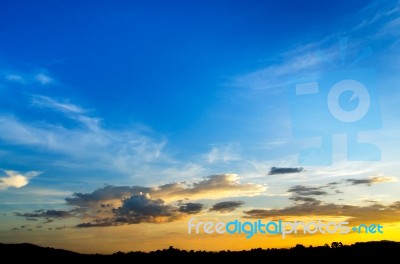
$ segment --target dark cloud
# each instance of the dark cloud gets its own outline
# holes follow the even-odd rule
[[[244,210],[245,218],[280,218],[300,216],[308,216],[312,215],[317,216],[344,216],[350,218],[352,224],[378,222],[382,223],[389,222],[397,222],[400,217],[400,201],[397,201],[389,205],[375,204],[366,206],[346,205],[340,205],[331,203],[329,204],[320,204],[316,205],[311,202],[308,202],[294,205],[280,209],[256,209],[245,211]]]
[[[223,201],[225,202],[221,202],[214,204],[210,210],[211,211],[225,212],[229,212],[234,210],[244,204],[244,202],[240,201]]]
[[[167,222],[179,219],[182,215],[178,208],[174,206],[165,204],[164,200],[158,199],[151,199],[149,194],[140,193],[131,196],[131,197],[124,199],[121,206],[112,210],[113,215],[111,217],[99,218],[90,222],[78,224],[76,227],[91,227],[112,226],[124,224],[138,224],[144,222],[154,223]]]
[[[80,228],[99,227],[104,227],[121,225],[122,223],[123,222],[118,220],[120,219],[117,217],[106,218],[108,217],[104,218],[93,219],[91,222],[81,223],[75,226],[75,227]]]
[[[364,199],[363,202],[370,203],[375,203],[373,204],[380,202],[378,200]]]
[[[94,223],[88,222],[86,223],[81,223],[76,225],[75,227],[80,228],[97,227],[101,227],[112,226],[113,224],[112,222],[108,223],[104,222],[100,224],[101,223]]]
[[[114,210],[114,211],[118,216],[123,218],[128,219],[128,223],[149,222],[155,222],[155,219],[159,217],[171,217],[175,216],[178,211],[176,207],[170,205],[166,205],[163,200],[159,199],[151,199],[149,194],[139,194],[131,196],[130,198],[124,200],[122,206]]]
[[[32,218],[47,218],[45,219],[52,218],[58,218],[58,219],[71,217],[72,216],[70,212],[66,211],[56,210],[37,210],[32,213],[20,213],[16,212],[14,213],[16,216],[25,217],[29,220],[32,220]]]
[[[331,182],[326,185],[328,186],[332,186],[337,185],[341,182]]]
[[[283,167],[272,167],[269,172],[268,175],[283,174],[295,173],[299,173],[303,171],[303,168],[301,167],[297,168]]]
[[[391,177],[386,177],[376,176],[374,177],[365,178],[357,179],[352,179],[354,178],[349,179],[345,179],[341,181],[332,182],[328,183],[325,187],[331,187],[331,189],[333,189],[341,185],[345,185],[345,183],[350,183],[353,185],[366,185],[370,186],[373,184],[378,183],[395,181],[395,178]]]
[[[400,201],[397,201],[388,206],[386,207],[390,210],[400,210]]]
[[[180,212],[188,214],[196,214],[202,211],[204,207],[204,205],[200,203],[186,203],[181,205],[180,204],[179,211]]]
[[[297,196],[293,196],[289,198],[291,200],[295,202],[309,203],[312,204],[317,205],[321,203],[321,201],[317,199],[310,197]]]
[[[136,224],[144,222],[157,223],[172,221],[179,219],[189,214],[200,213],[204,208],[204,204],[189,202],[183,204],[183,200],[193,199],[216,198],[235,196],[257,195],[264,191],[266,187],[259,184],[247,183],[240,183],[237,174],[221,174],[206,177],[202,180],[189,184],[185,182],[171,183],[162,185],[155,187],[131,186],[113,186],[107,185],[90,193],[74,193],[73,196],[65,199],[67,205],[75,207],[69,211],[49,210],[38,210],[31,213],[14,213],[18,216],[29,218],[44,218],[47,220],[43,224],[49,223],[57,219],[61,219],[69,217],[74,217],[78,219],[86,219],[76,227],[81,227],[110,226],[128,224]],[[177,206],[167,203],[180,200]],[[225,210],[229,210],[228,206]]]
[[[349,182],[353,185],[360,185],[364,184],[370,186],[373,184],[377,183],[388,182],[393,181],[393,178],[389,177],[369,177],[371,178],[355,179],[346,179],[346,182]]]
[[[327,184],[326,185],[321,187],[322,188],[327,188],[331,190],[336,190],[336,192],[341,192],[337,190],[336,189],[340,186],[341,182],[331,182]]]
[[[297,185],[290,188],[289,188],[288,192],[292,193],[299,196],[317,196],[326,195],[329,194],[325,191],[321,190],[323,188],[319,187],[310,187],[301,185]]]
[[[125,186],[112,186],[108,185],[98,189],[91,193],[74,193],[72,198],[65,198],[67,204],[77,206],[84,207],[89,206],[92,204],[96,204],[101,203],[104,201],[108,201],[117,199],[117,200],[132,196],[134,194],[142,192],[143,193],[148,193],[152,188],[136,186],[131,187]]]
[[[373,182],[369,179],[348,179],[345,181],[352,183],[352,185],[354,185],[365,184],[370,186],[372,183]]]

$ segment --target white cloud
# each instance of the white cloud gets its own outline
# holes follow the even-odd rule
[[[174,179],[179,180],[186,179],[191,178],[189,179],[197,178],[209,172],[202,165],[195,163],[193,163],[189,162],[189,163],[178,166],[170,167],[160,170],[160,174],[165,176],[166,177],[170,180]]]
[[[237,143],[230,143],[232,144],[225,145],[221,145],[213,146],[211,150],[206,156],[207,160],[209,163],[222,162],[226,162],[233,161],[241,159],[240,154],[240,145]]]
[[[15,82],[22,83],[22,84],[26,83],[26,81],[21,75],[15,74],[8,74],[5,76],[6,80],[7,80],[11,82]]]
[[[44,85],[45,85],[49,84],[53,82],[53,79],[47,75],[43,73],[38,73],[40,74],[36,74],[34,78],[35,80]]]
[[[46,96],[37,95],[33,95],[31,99],[31,102],[34,106],[42,108],[49,108],[58,111],[66,113],[82,113],[83,109],[78,106],[68,103],[63,103]]]
[[[47,99],[40,103],[49,104],[53,110],[63,110],[67,117],[72,118],[85,126],[65,127],[59,124],[52,124],[43,122],[37,123],[28,123],[20,120],[13,116],[0,115],[0,126],[8,129],[0,129],[0,139],[10,144],[23,145],[32,149],[38,147],[46,151],[65,154],[74,159],[85,160],[87,166],[105,167],[122,172],[131,174],[139,168],[143,168],[146,162],[160,161],[164,160],[163,150],[166,144],[165,139],[156,140],[147,135],[134,130],[130,130],[120,131],[107,129],[102,126],[99,119],[75,113],[79,107],[72,107],[73,105],[66,107],[51,99]]]
[[[262,69],[239,76],[233,80],[233,84],[235,87],[244,88],[247,90],[259,90],[280,91],[293,81],[293,78],[298,78],[299,73],[303,72],[307,72],[306,76],[311,77],[317,76],[321,71],[321,66],[324,62],[323,58],[316,53],[321,45],[321,41],[317,43],[310,43],[305,45],[301,45],[295,49],[282,54],[280,58],[282,62],[280,63],[269,65]]]
[[[41,129],[38,129],[27,124],[24,124],[18,121],[12,116],[0,116],[0,125],[8,129],[0,129],[0,138],[5,141],[15,144],[22,145],[43,145],[47,140],[51,141],[51,136],[45,131]],[[43,137],[47,134],[47,137]]]
[[[36,69],[38,70],[26,71],[18,71],[10,70],[3,73],[4,79],[10,82],[18,83],[23,85],[36,84],[38,83],[42,85],[46,85],[51,84],[55,82],[53,78],[51,77],[41,69]]]
[[[29,195],[30,197],[34,196],[39,197],[63,197],[68,196],[73,194],[73,192],[71,191],[62,190],[54,189],[39,188],[27,187],[24,191],[24,195]]]
[[[398,24],[398,20],[399,22],[398,16],[400,9],[400,1],[392,5],[382,2],[373,2],[365,8],[358,13],[365,18],[356,26],[350,30],[350,32],[362,29],[365,29],[371,26],[373,26],[380,23],[384,26],[378,28],[375,32],[374,37],[381,37],[386,34],[396,33],[394,26],[392,29],[394,30],[386,30],[394,25]],[[376,11],[379,10],[379,12]]]
[[[6,189],[10,187],[19,188],[26,186],[29,182],[30,178],[38,176],[41,172],[34,171],[30,171],[26,173],[16,172],[18,171],[7,170],[3,170],[6,175],[6,177],[0,177],[0,190]]]
[[[400,22],[400,18],[397,18],[392,20],[388,23],[386,25],[382,30],[382,35],[385,34],[393,34],[394,36],[398,36],[399,34]]]
[[[0,130],[0,140],[8,144],[24,146],[26,149],[34,151],[39,148],[42,154],[62,154],[67,156],[62,159],[50,158],[47,164],[51,166],[80,169],[108,170],[118,174],[123,174],[150,181],[163,179],[167,181],[171,176],[178,179],[185,178],[184,173],[197,176],[204,172],[200,165],[182,163],[171,158],[164,150],[167,143],[165,138],[158,136],[154,136],[153,131],[148,127],[136,125],[125,129],[111,129],[104,126],[100,118],[88,115],[91,111],[67,100],[57,99],[43,95],[31,95],[29,99],[32,107],[40,108],[44,111],[50,111],[60,114],[60,118],[55,121],[49,121],[45,119],[47,115],[43,115],[41,122],[32,121],[28,122],[23,119],[13,115],[0,113],[0,126],[8,128]],[[66,118],[75,122],[70,122]],[[25,156],[29,156],[28,152]]]
[[[37,95],[33,95],[31,98],[31,105],[40,108],[47,108],[65,114],[65,116],[85,126],[89,129],[93,131],[99,131],[101,123],[101,119],[92,117],[85,115],[86,110],[74,104],[67,102],[61,102],[47,96]]]
[[[361,53],[369,45],[368,41],[381,41],[384,36],[397,36],[400,31],[399,4],[385,4],[378,2],[374,2],[353,15],[354,21],[361,20],[361,21],[352,26],[348,20],[344,20],[345,25],[341,24],[336,25],[339,28],[347,28],[344,31],[329,35],[322,39],[304,44],[299,42],[297,47],[282,53],[279,57],[280,62],[268,65],[262,69],[250,72],[237,77],[233,81],[233,85],[240,88],[247,88],[246,93],[250,90],[269,90],[269,92],[283,89],[295,81],[300,81],[299,78],[304,77],[308,80],[317,78],[324,69],[324,67],[340,67],[341,63],[340,57],[341,51],[337,43],[340,36],[344,37],[348,36],[350,39],[348,46],[347,52],[353,50]],[[356,38],[358,31],[362,31],[362,38]],[[368,36],[363,32],[368,30]],[[393,51],[390,55],[393,56]]]

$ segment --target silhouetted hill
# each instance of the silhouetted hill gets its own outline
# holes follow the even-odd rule
[[[52,256],[60,257],[79,256],[83,255],[78,253],[61,249],[56,249],[47,247],[47,248],[27,243],[17,244],[0,244],[0,251],[2,256],[17,256],[19,255],[35,257]]]
[[[2,257],[11,257],[14,259],[24,259],[61,260],[69,259],[102,260],[123,260],[136,261],[139,259],[159,259],[163,260],[170,259],[193,261],[206,260],[220,260],[225,262],[228,260],[236,260],[263,259],[268,262],[272,260],[294,260],[299,261],[303,260],[311,262],[341,261],[346,259],[365,260],[370,260],[374,259],[387,260],[393,257],[397,257],[400,252],[400,242],[386,241],[373,241],[371,242],[358,242],[352,245],[343,245],[339,242],[332,243],[331,246],[327,245],[318,247],[305,247],[302,245],[297,245],[290,249],[263,249],[259,248],[246,251],[225,251],[215,252],[178,250],[172,247],[168,249],[153,251],[148,253],[140,252],[131,252],[127,253],[119,252],[110,255],[92,254],[82,254],[60,249],[46,248],[27,243],[21,244],[0,244],[0,253]]]

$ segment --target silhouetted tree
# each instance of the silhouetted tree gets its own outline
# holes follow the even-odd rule
[[[332,242],[331,247],[334,248],[338,248],[343,246],[342,242]]]
[[[296,249],[305,249],[306,247],[304,245],[300,244],[295,244],[297,245],[293,248]]]

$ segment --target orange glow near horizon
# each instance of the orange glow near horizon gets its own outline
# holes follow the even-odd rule
[[[126,252],[135,251],[143,251],[147,252],[152,251],[166,249],[171,246],[183,250],[198,250],[215,251],[228,250],[233,251],[248,250],[256,248],[288,248],[301,244],[307,247],[312,246],[322,246],[325,244],[331,245],[332,242],[342,242],[345,246],[358,242],[387,240],[396,241],[400,241],[400,222],[383,224],[384,228],[384,234],[378,234],[353,233],[345,234],[308,234],[304,235],[301,231],[295,235],[288,235],[284,240],[280,234],[274,235],[269,235],[255,234],[252,238],[246,239],[244,234],[188,234],[187,229],[187,220],[181,220],[173,223],[128,225],[123,226],[57,230],[57,232],[33,232],[29,239],[18,239],[18,233],[9,231],[3,238],[7,238],[10,242],[15,243],[27,242],[47,247],[60,248],[75,251],[81,253],[97,253],[108,254],[120,251]]]

